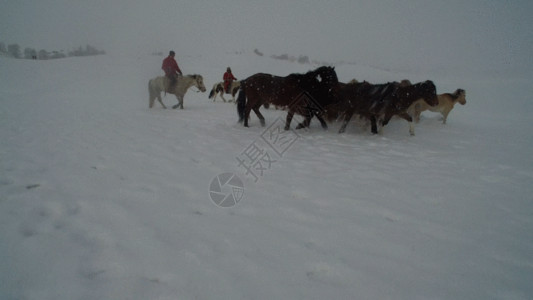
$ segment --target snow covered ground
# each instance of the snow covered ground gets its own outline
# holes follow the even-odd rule
[[[432,74],[424,70],[395,71],[358,64],[337,65],[339,79],[345,82],[355,77],[377,83],[408,78],[414,82],[432,78],[439,93],[466,89],[467,105],[456,105],[444,126],[439,115],[425,111],[414,137],[409,136],[407,122],[393,119],[381,135],[371,135],[368,128],[354,121],[341,136],[335,122],[324,132],[315,119],[308,130],[287,133],[295,139],[280,156],[261,137],[286,114],[282,111],[263,109],[268,127],[262,128],[253,113],[249,129],[238,124],[235,105],[206,99],[210,90],[229,64],[239,80],[260,71],[284,76],[290,73],[302,73],[317,67],[259,57],[251,52],[224,55],[224,59],[200,55],[178,56],[182,71],[203,74],[208,92],[198,93],[192,88],[185,96],[185,110],[148,109],[147,81],[160,74],[161,56],[103,56],[45,61],[15,60],[0,56],[0,299],[477,299],[531,299],[533,295],[533,168],[531,119],[533,111],[531,73],[491,73],[474,69],[457,73],[451,67]],[[225,209],[210,201],[210,183],[217,175],[230,172],[243,181],[245,194],[237,205]],[[254,145],[271,156],[256,179],[236,160]],[[168,106],[177,103],[171,95],[162,99]]]

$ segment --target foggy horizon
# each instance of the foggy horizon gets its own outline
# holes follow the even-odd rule
[[[36,2],[30,1],[0,2],[0,42],[7,44],[19,44],[21,48],[70,51],[80,46],[90,45],[113,55],[135,55],[174,50],[180,55],[202,55],[259,49],[269,55],[275,54],[304,55],[320,61],[350,61],[389,65],[393,67],[417,64],[438,66],[446,64],[462,65],[466,63],[481,67],[531,69],[532,62],[530,51],[533,47],[533,37],[529,33],[532,23],[528,15],[533,11],[533,4],[525,1],[509,3],[482,1],[450,3],[415,1],[404,4],[393,1],[375,3],[368,1],[333,1],[326,4],[318,1],[265,2],[257,1],[227,1],[211,3],[160,0],[147,3],[143,1],[100,1],[78,2],[61,0]]]

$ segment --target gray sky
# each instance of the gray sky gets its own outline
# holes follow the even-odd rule
[[[69,51],[79,46],[89,44],[109,53],[139,54],[174,49],[179,53],[196,54],[258,49],[269,54],[309,55],[313,59],[333,61],[341,60],[395,65],[399,61],[419,64],[430,63],[435,65],[451,63],[475,65],[491,65],[507,67],[527,67],[531,69],[533,44],[532,1],[505,1],[461,0],[439,1],[412,0],[404,1],[311,0],[305,1],[272,0],[268,1],[250,0],[219,1],[131,0],[0,0],[0,42],[7,44],[18,43],[22,48],[29,47],[39,49]]]

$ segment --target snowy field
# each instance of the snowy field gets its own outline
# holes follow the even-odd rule
[[[263,109],[268,127],[262,128],[253,113],[249,129],[238,124],[235,104],[207,99],[209,91],[229,64],[239,79],[261,71],[283,76],[313,70],[317,65],[305,65],[256,56],[251,51],[243,54],[227,54],[222,62],[211,57],[196,55],[178,57],[183,71],[203,75],[208,92],[199,94],[193,87],[185,96],[185,110],[148,109],[147,80],[160,74],[161,56],[126,57],[113,55],[45,61],[14,60],[0,56],[0,299],[461,299],[531,299],[533,295],[533,187],[533,136],[530,125],[533,110],[531,74],[459,73],[444,69],[434,76],[423,71],[408,73],[355,64],[336,66],[340,82],[356,78],[378,83],[407,78],[414,82],[433,79],[439,94],[465,88],[467,105],[456,105],[444,126],[438,114],[425,111],[413,137],[408,135],[408,124],[403,120],[393,120],[380,135],[371,135],[369,128],[358,122],[350,123],[345,134],[336,133],[340,124],[334,123],[324,132],[315,118],[308,130],[287,132],[297,138],[280,156],[272,152],[261,137],[270,126],[285,118],[285,111]],[[244,194],[237,205],[225,209],[210,200],[210,183],[217,175],[228,172],[243,180]],[[255,178],[236,160],[253,144],[272,154],[262,173]],[[162,99],[169,106],[177,102],[170,94]]]

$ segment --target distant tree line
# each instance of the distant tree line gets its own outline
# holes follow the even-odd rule
[[[0,42],[0,55],[8,56],[19,59],[38,59],[43,60],[52,59],[56,59],[75,56],[88,56],[101,55],[105,54],[105,51],[96,49],[95,47],[88,45],[84,47],[81,46],[65,54],[64,50],[58,51],[49,51],[42,49],[38,51],[36,49],[27,47],[22,51],[20,46],[17,44],[10,44],[6,46],[3,42]]]
[[[296,58],[295,56],[290,56],[287,54],[284,54],[280,55],[271,55],[271,59],[272,58],[280,60],[286,60],[291,62],[295,62],[295,61],[301,64],[309,64],[311,63],[309,57],[305,55],[300,55],[300,56]]]
[[[286,54],[276,55],[274,54],[269,57],[273,59],[288,61],[289,62],[296,62],[300,64],[304,64],[327,65],[345,65],[343,64],[355,65],[356,63],[357,62],[343,61],[343,60],[332,63],[333,62],[320,61],[316,60],[312,60],[306,55],[301,55],[297,56]],[[256,48],[253,52],[257,55],[260,56],[264,56],[265,54],[263,52]]]

